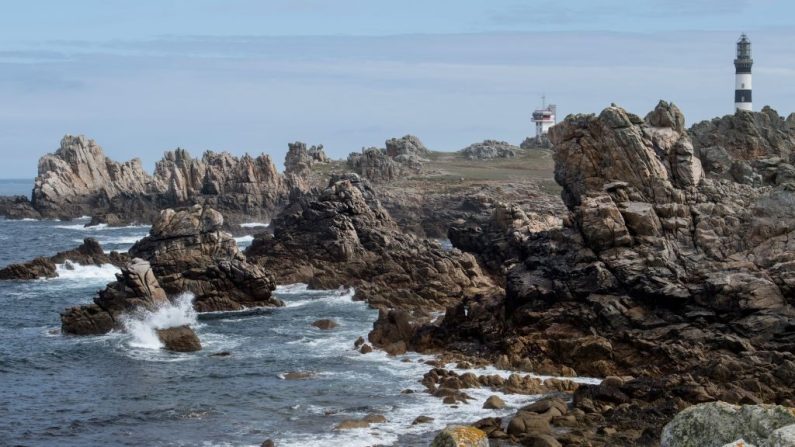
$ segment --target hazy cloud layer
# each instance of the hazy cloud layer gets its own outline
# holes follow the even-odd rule
[[[734,79],[732,62],[737,31],[688,31],[648,33],[591,31],[495,32],[382,36],[211,36],[198,33],[164,37],[85,39],[78,34],[58,34],[56,39],[0,44],[0,177],[33,177],[38,156],[55,149],[64,133],[82,133],[96,139],[114,159],[139,156],[150,169],[163,152],[181,145],[197,155],[205,149],[258,153],[265,151],[281,162],[289,141],[301,140],[311,144],[323,143],[335,158],[407,133],[416,134],[433,149],[454,150],[489,137],[518,143],[533,131],[528,117],[544,92],[562,113],[597,112],[614,101],[641,115],[647,113],[661,97],[679,104],[690,122],[732,112]],[[790,45],[795,33],[787,28],[753,32],[755,106],[770,104],[782,112],[795,111],[795,59]],[[746,1],[704,2],[695,5],[679,0],[673,2],[651,1],[626,13],[637,18],[650,13],[692,14],[709,9],[715,14],[734,14],[732,8],[747,8]],[[566,14],[600,16],[593,7],[583,4],[568,11],[560,7],[554,11],[564,23]],[[284,9],[279,14],[301,14],[291,8],[314,8],[315,2],[276,2],[270,6]],[[498,11],[527,21],[504,6],[500,11],[485,9],[479,23],[495,20]]]

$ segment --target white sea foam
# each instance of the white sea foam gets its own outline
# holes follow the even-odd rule
[[[239,225],[240,227],[245,228],[252,228],[263,227],[265,228],[269,227],[270,223],[251,222],[249,223],[243,223]]]
[[[131,245],[146,237],[146,234],[140,234],[142,235],[137,235],[110,237],[101,236],[96,239],[101,243],[99,244],[127,244]],[[73,239],[73,241],[81,243],[83,242],[83,239]]]
[[[192,304],[195,295],[189,293],[183,293],[176,298],[173,303],[163,305],[154,311],[141,310],[131,315],[127,315],[122,318],[123,326],[132,337],[128,344],[132,347],[148,349],[160,349],[162,344],[157,335],[156,330],[185,325],[195,325],[197,321],[197,315]]]
[[[93,265],[82,265],[68,261],[62,264],[56,264],[56,270],[59,280],[76,281],[90,281],[109,282],[115,280],[115,274],[120,272],[119,268],[111,264],[104,264],[99,266]]]
[[[133,229],[148,229],[151,227],[148,225],[138,225],[116,226],[109,226],[103,223],[94,226],[90,226],[86,227],[85,224],[56,225],[55,228],[79,231],[91,232],[96,231],[111,231]]]
[[[253,241],[254,237],[251,235],[247,235],[243,236],[234,238],[237,244],[249,244]]]
[[[308,290],[308,285],[304,283],[293,283],[295,284],[281,285],[277,285],[274,292],[278,294],[297,294],[302,293]]]
[[[349,303],[355,303],[352,299],[355,294],[355,289],[351,288],[342,288],[332,291],[328,290],[312,291],[319,295],[317,298],[308,298],[295,300],[291,300],[289,296],[291,292],[281,292],[277,286],[276,294],[286,295],[288,296],[283,296],[285,303],[285,307],[291,308],[294,307],[299,307],[314,303],[338,304]],[[302,292],[292,292],[293,293],[300,293],[303,295],[307,295],[307,289]]]

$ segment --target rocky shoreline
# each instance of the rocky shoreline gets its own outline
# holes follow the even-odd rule
[[[795,117],[784,119],[769,107],[758,113],[743,112],[686,128],[684,115],[676,106],[662,101],[644,119],[613,105],[597,115],[572,115],[550,130],[555,180],[561,189],[562,203],[541,192],[540,183],[523,183],[509,178],[459,186],[430,168],[433,156],[416,137],[387,140],[385,149],[367,149],[344,162],[353,173],[327,171],[333,165],[320,148],[292,142],[283,176],[267,156],[239,158],[208,152],[198,161],[181,150],[167,153],[151,177],[135,161],[119,164],[108,160],[93,140],[67,136],[56,153],[42,158],[32,202],[12,198],[1,204],[7,216],[76,216],[101,207],[95,222],[124,222],[132,216],[152,216],[152,230],[125,255],[107,254],[90,238],[76,250],[2,269],[0,279],[50,277],[57,262],[114,263],[122,272],[88,305],[67,309],[61,316],[64,334],[99,334],[120,328],[120,316],[138,309],[157,309],[181,293],[192,292],[195,311],[208,312],[283,305],[272,295],[275,285],[302,282],[316,288],[354,287],[357,298],[380,310],[367,341],[394,356],[412,350],[439,356],[421,382],[429,393],[451,406],[467,400],[468,387],[547,397],[517,410],[511,418],[468,421],[480,434],[504,445],[559,446],[676,446],[670,435],[688,430],[663,427],[707,404],[795,406],[795,309],[793,300],[795,260],[790,242],[795,223],[791,205],[795,191]],[[228,229],[246,220],[270,221],[270,228],[241,253]],[[470,151],[474,160],[516,157],[519,149],[488,141]],[[446,367],[449,363],[514,371],[509,377],[457,373]],[[196,346],[186,326],[172,334],[186,346]],[[448,249],[424,237],[446,234],[454,248]],[[445,440],[477,432],[451,429]],[[602,378],[601,383],[581,383],[576,376]],[[757,437],[771,445],[782,433]],[[354,346],[364,354],[371,346],[361,340]],[[497,408],[501,401],[490,398],[485,404]],[[400,179],[410,171],[419,178]]]

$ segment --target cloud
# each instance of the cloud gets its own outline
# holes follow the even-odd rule
[[[340,158],[364,146],[381,145],[388,138],[414,132],[431,148],[454,150],[481,139],[496,138],[517,143],[533,132],[528,117],[544,92],[562,113],[597,112],[614,101],[643,116],[661,98],[677,102],[691,122],[732,111],[734,32],[628,33],[594,32],[540,32],[366,37],[334,36],[329,37],[189,36],[102,42],[61,41],[45,45],[52,53],[40,52],[40,47],[24,48],[0,55],[0,151],[8,164],[0,167],[0,177],[35,175],[36,160],[42,153],[53,150],[63,133],[84,133],[96,139],[114,159],[126,159],[139,155],[149,167],[167,150],[181,145],[196,153],[207,149],[258,153],[264,151],[281,161],[288,141],[303,140],[311,144],[323,143],[332,155]],[[795,62],[789,47],[795,32],[781,31],[753,34],[757,70],[755,98],[785,112],[795,106]]]

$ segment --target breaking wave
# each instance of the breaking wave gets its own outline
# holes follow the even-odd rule
[[[159,350],[163,345],[157,335],[156,330],[185,325],[194,326],[197,322],[197,314],[193,307],[192,303],[195,297],[192,293],[183,293],[172,302],[161,306],[154,311],[142,310],[122,318],[122,322],[125,329],[132,337],[128,344],[132,347]]]

